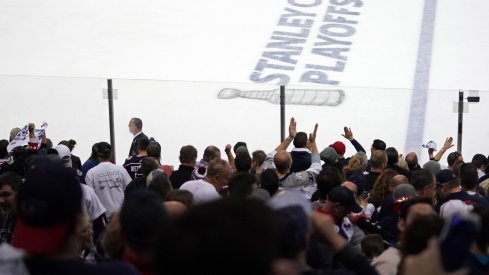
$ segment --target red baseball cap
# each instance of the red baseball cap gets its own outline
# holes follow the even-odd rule
[[[344,143],[340,141],[337,141],[333,143],[332,146],[334,148],[338,155],[343,155],[345,153],[346,149],[346,147]]]

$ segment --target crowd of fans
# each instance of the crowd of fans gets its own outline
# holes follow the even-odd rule
[[[208,145],[198,162],[198,149],[189,144],[180,148],[180,166],[175,170],[161,164],[161,144],[143,134],[141,118],[131,118],[128,127],[134,137],[128,157],[122,166],[112,163],[112,146],[106,142],[94,143],[90,158],[83,163],[72,152],[77,143],[73,140],[62,140],[55,147],[45,133],[39,141],[34,134],[34,125],[29,123],[29,142],[26,146],[8,147],[21,129],[13,128],[9,139],[0,140],[0,274],[291,274],[450,274],[455,271],[461,274],[489,274],[489,159],[483,154],[475,154],[469,163],[459,151],[447,154],[448,168],[438,163],[454,145],[452,138],[447,138],[440,149],[428,145],[429,162],[421,165],[415,152],[408,152],[404,156],[375,136],[368,152],[355,138],[351,129],[345,126],[343,136],[357,151],[347,153],[344,141],[321,141],[331,145],[320,150],[316,144],[317,123],[309,134],[297,131],[297,124],[293,117],[290,121],[288,137],[275,147],[251,151],[243,141],[221,147]],[[292,142],[294,148],[287,151]]]

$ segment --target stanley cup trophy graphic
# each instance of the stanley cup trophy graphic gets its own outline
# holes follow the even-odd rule
[[[345,95],[344,90],[307,89],[285,89],[285,104],[302,105],[331,106],[337,106],[343,102]],[[280,104],[280,93],[279,89],[269,90],[253,90],[243,91],[231,88],[224,88],[219,92],[218,97],[220,99],[228,99],[239,98],[237,97],[269,101],[269,102],[276,104]]]

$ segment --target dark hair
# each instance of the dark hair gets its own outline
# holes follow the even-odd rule
[[[471,163],[465,163],[460,166],[459,175],[461,185],[467,190],[471,190],[475,188],[477,185],[478,178],[478,174],[476,166]]]
[[[433,180],[433,175],[428,170],[424,169],[418,169],[420,170],[413,171],[411,175],[410,184],[417,190],[421,190],[427,186],[433,183],[434,179]]]
[[[166,197],[165,201],[176,201],[180,202],[186,206],[187,208],[191,208],[194,204],[193,194],[189,191],[187,190],[183,190],[176,189],[169,191]]]
[[[138,142],[138,151],[146,151],[150,143],[150,140],[147,138],[143,138],[145,137],[141,138]]]
[[[319,173],[316,179],[318,195],[320,200],[326,200],[329,191],[335,187],[340,186],[344,180],[341,171],[335,167],[327,166]]]
[[[76,141],[72,139],[68,140],[67,142],[67,140],[63,140],[58,143],[58,145],[61,144],[67,146],[71,152],[73,150],[76,144]]]
[[[147,147],[147,156],[156,158],[158,160],[162,159],[161,158],[161,148],[158,143],[154,143],[150,141],[150,143]]]
[[[171,183],[168,178],[168,177],[165,172],[161,172],[153,178],[149,183],[148,188],[148,190],[155,192],[161,200],[165,200],[168,194],[172,189],[172,187]]]
[[[210,161],[208,166],[207,169],[207,176],[210,177],[211,177],[219,175],[224,172],[225,168],[229,166],[229,165],[227,162],[227,161],[220,159],[214,159]]]
[[[180,152],[179,159],[181,163],[189,163],[196,160],[197,156],[197,149],[193,146],[191,145],[181,146]]]
[[[235,156],[235,167],[237,172],[249,172],[251,168],[252,162],[252,160],[249,154],[250,153],[241,153]]]
[[[308,139],[308,135],[304,132],[298,132],[295,137],[293,141],[293,143],[294,147],[299,148],[305,148],[307,144]]]
[[[275,169],[265,169],[260,175],[260,188],[267,190],[271,197],[272,196],[278,191],[279,185],[279,179],[275,171]]]
[[[472,163],[475,167],[480,168],[482,166],[486,166],[488,165],[488,161],[487,157],[481,154],[475,154],[472,159]]]
[[[141,166],[139,170],[139,173],[144,174],[142,175],[146,178],[151,172],[159,167],[157,158],[152,157],[144,157],[141,162]]]
[[[288,172],[291,166],[292,162],[292,158],[290,157],[282,159],[279,158],[278,159],[276,155],[274,158],[274,162],[276,169],[278,172],[283,174]]]
[[[132,120],[134,124],[137,129],[141,130],[143,126],[143,123],[141,119],[139,118],[132,118]]]
[[[388,147],[385,151],[387,155],[387,166],[391,167],[397,163],[398,163],[399,159],[399,155],[397,150],[393,147]]]
[[[236,153],[237,149],[242,146],[247,147],[247,144],[245,142],[239,141],[233,146],[233,150],[236,155]]]
[[[457,159],[458,161],[458,159],[461,154],[456,151],[451,153],[447,156],[447,162],[449,166],[452,166]]]
[[[10,186],[13,191],[18,192],[23,181],[22,180],[21,176],[16,173],[12,172],[6,172],[0,175],[0,188],[1,188],[5,185],[6,185]]]
[[[271,274],[272,261],[277,258],[277,245],[278,233],[275,213],[261,202],[257,200],[242,200],[222,199],[208,203],[199,205],[191,209],[183,216],[170,225],[157,249],[155,261],[155,274],[230,274],[229,267],[234,267],[231,273],[235,275],[262,274]],[[243,258],[246,262],[252,264],[243,264]],[[190,258],[192,263],[188,264]]]
[[[257,178],[249,172],[238,172],[231,177],[228,184],[229,198],[245,198],[252,194],[253,190],[253,185],[257,184]]]
[[[219,148],[218,148],[215,146],[211,145],[205,148],[203,155],[203,159],[211,161],[209,160],[211,160],[217,157],[220,152]]]
[[[460,167],[464,164],[466,163],[463,160],[457,159],[453,164],[451,169],[456,176],[459,177]]]
[[[382,237],[378,234],[367,234],[361,241],[361,250],[362,252],[367,258],[372,259],[380,255],[384,250],[384,242]]]
[[[386,143],[383,141],[379,139],[375,139],[372,144],[372,148],[374,148],[376,150],[386,150]]]
[[[416,170],[416,169],[418,166],[418,158],[416,154],[413,155],[415,156],[411,159],[408,159],[409,154],[405,157],[405,161],[407,162],[409,170],[412,171]]]
[[[91,154],[88,159],[89,160],[96,160],[97,158],[97,149],[98,143],[94,143],[92,146],[91,150]]]
[[[432,202],[430,198],[420,197],[416,197],[403,202],[399,214],[399,218],[405,220],[407,220],[406,219],[411,207],[417,204],[426,204],[431,206],[432,207],[433,207]]]
[[[401,250],[404,255],[410,255],[417,254],[421,252],[426,249],[429,239],[434,236],[439,236],[443,227],[443,219],[435,215],[431,215],[429,216],[420,216],[413,220],[411,224],[407,227],[405,231],[401,236]]]
[[[129,247],[137,253],[150,251],[158,241],[166,223],[167,217],[164,207],[160,199],[152,192],[145,190],[139,189],[132,192],[125,198],[120,211],[120,218],[121,232],[127,241]]]
[[[10,141],[3,139],[1,140],[0,141],[0,158],[6,158],[8,155],[7,146],[8,148],[9,142]]]
[[[97,156],[105,160],[110,159],[112,151],[111,146],[109,143],[105,142],[100,142],[96,144],[96,150]]]

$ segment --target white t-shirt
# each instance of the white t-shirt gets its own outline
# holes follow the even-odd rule
[[[211,184],[202,179],[197,180],[193,180],[185,182],[180,188],[180,190],[186,190],[192,193],[196,204],[213,201],[221,198],[215,187]]]
[[[83,197],[82,208],[87,213],[90,218],[91,221],[95,220],[107,211],[91,187],[84,184],[81,184],[83,193]]]
[[[87,185],[93,188],[94,192],[98,197],[103,205],[106,209],[106,215],[109,220],[113,213],[119,210],[124,200],[124,191],[127,186],[132,180],[127,171],[122,166],[116,165],[110,162],[102,162],[88,171],[85,180]]]

